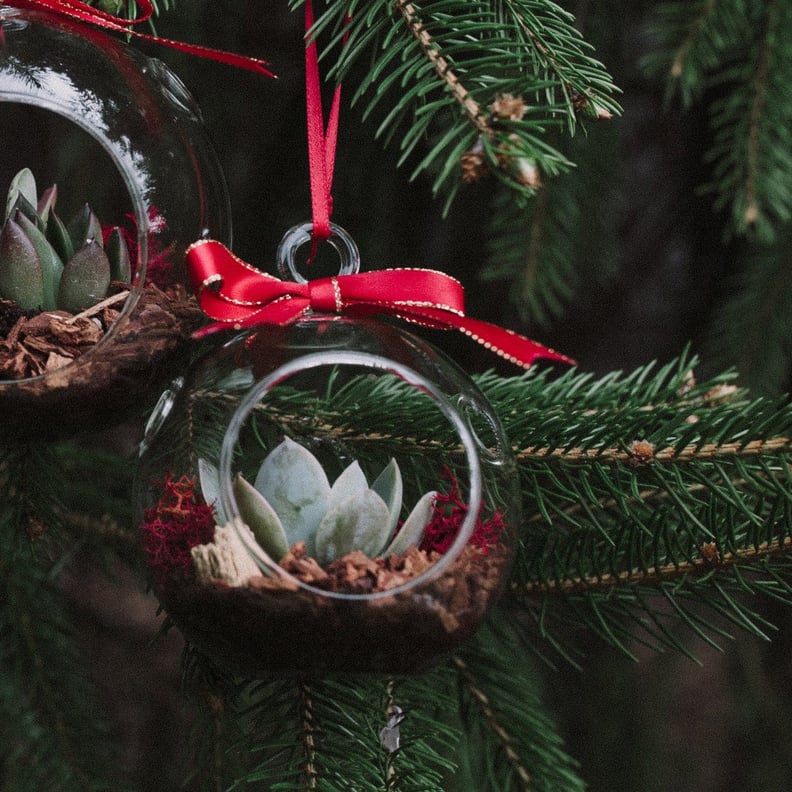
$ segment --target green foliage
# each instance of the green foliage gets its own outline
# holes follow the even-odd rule
[[[784,2],[750,3],[741,0],[722,2],[678,2],[661,6],[652,28],[661,46],[647,61],[649,69],[667,71],[666,77],[669,93],[679,91],[683,101],[689,104],[707,92],[713,97],[710,103],[713,142],[707,154],[712,170],[707,190],[713,195],[715,209],[729,211],[731,230],[737,234],[754,233],[760,240],[772,242],[780,226],[792,217],[792,158],[788,155],[791,139],[792,104],[788,101],[787,76],[792,65],[792,45],[784,33],[792,22],[792,8]]]
[[[507,623],[498,620],[460,653],[418,676],[389,679],[372,677],[274,678],[227,688],[222,706],[215,695],[209,718],[222,717],[242,727],[224,753],[226,761],[242,763],[231,790],[257,784],[274,791],[340,792],[347,789],[396,792],[474,792],[521,790],[526,789],[568,791],[583,789],[541,699],[541,684],[532,663],[509,638]],[[211,747],[218,733],[209,725],[202,730],[201,754],[205,760],[217,752]],[[194,680],[204,667],[200,661],[187,675]]]
[[[15,792],[44,789],[73,790],[117,790],[125,788],[112,739],[106,728],[73,630],[63,594],[57,585],[60,568],[68,553],[59,543],[58,521],[55,509],[59,500],[53,486],[59,479],[52,477],[54,458],[47,448],[24,447],[3,453],[0,465],[4,503],[0,516],[0,658],[0,786]]]
[[[446,754],[457,738],[456,730],[438,721],[453,705],[448,688],[448,673],[437,670],[423,677],[388,680],[369,677],[344,677],[304,680],[279,678],[248,684],[235,698],[236,705],[244,706],[244,720],[251,728],[245,744],[245,753],[253,759],[246,773],[238,778],[232,789],[255,783],[265,783],[274,791],[315,789],[319,792],[339,792],[349,789],[413,792],[441,792],[444,775],[452,766]],[[395,711],[405,716],[399,724],[399,747],[383,743],[381,734]]]
[[[696,359],[686,355],[662,367],[646,366],[627,374],[615,372],[600,378],[573,369],[556,377],[536,369],[514,378],[485,374],[477,380],[500,416],[518,461],[523,514],[520,555],[514,570],[510,595],[536,626],[528,630],[568,654],[562,645],[572,624],[585,627],[628,654],[635,639],[687,652],[686,639],[678,634],[679,625],[712,642],[727,634],[726,622],[764,637],[770,628],[743,597],[761,595],[789,602],[787,559],[792,492],[786,468],[792,453],[792,407],[778,400],[751,396],[735,387],[732,373],[695,383]],[[343,433],[346,426],[362,457],[370,453],[379,458],[389,445],[407,448],[419,437],[433,436],[444,441],[422,449],[411,474],[420,489],[432,486],[440,466],[459,455],[454,436],[445,436],[434,410],[426,410],[421,396],[395,382],[371,382],[361,376],[306,407],[306,398],[297,391],[276,389],[271,395],[267,415],[282,428],[306,431],[306,414],[321,425],[327,419]],[[199,396],[191,413],[212,408],[208,399]],[[376,444],[365,441],[376,433]]]
[[[763,605],[771,599],[783,615],[792,603],[792,441],[792,407],[776,397],[790,372],[788,243],[792,176],[785,74],[792,68],[792,47],[785,38],[792,12],[783,2],[681,1],[657,5],[646,67],[664,77],[667,95],[689,110],[707,102],[713,137],[707,160],[715,209],[727,210],[728,234],[754,235],[754,244],[728,250],[740,258],[723,294],[735,295],[718,314],[711,347],[757,390],[738,390],[731,372],[695,384],[697,360],[686,354],[668,364],[598,377],[578,370],[477,378],[503,420],[518,461],[523,516],[518,558],[500,609],[468,644],[422,676],[405,679],[355,678],[222,680],[210,663],[188,649],[185,676],[204,703],[204,719],[195,727],[196,771],[186,787],[207,789],[467,791],[583,788],[544,704],[535,653],[582,664],[581,647],[591,635],[634,659],[645,646],[693,655],[692,643],[719,646],[741,630],[766,640],[776,630]],[[329,3],[316,23],[332,77],[342,78],[386,141],[396,141],[416,174],[433,173],[435,189],[453,195],[460,182],[459,159],[478,146],[489,169],[508,185],[495,203],[486,278],[509,278],[524,318],[546,323],[562,314],[611,259],[613,221],[599,215],[615,131],[573,136],[581,116],[616,111],[612,81],[565,11],[547,1],[446,0],[415,4],[353,1],[351,24],[342,23],[349,4]],[[4,788],[118,789],[112,758],[56,582],[70,548],[54,540],[64,516],[52,484],[77,481],[67,497],[65,536],[108,545],[131,561],[130,530],[117,544],[71,512],[84,507],[96,519],[105,507],[126,527],[133,518],[117,484],[119,467],[76,446],[53,457],[6,451],[0,464],[7,501],[0,515],[0,718],[0,779]],[[354,428],[362,457],[378,463],[419,434],[437,439],[408,473],[413,490],[434,486],[439,464],[457,455],[436,414],[395,385],[362,379],[310,404],[302,393],[279,388],[268,418],[276,427],[310,432],[310,419]],[[194,425],[176,428],[163,444],[194,456],[219,442],[221,402],[207,393],[191,412]],[[528,112],[517,118],[495,118],[490,105],[505,92],[523,96]],[[386,749],[381,733],[398,706],[404,714],[397,750]],[[545,187],[519,182],[524,165],[537,166]],[[25,529],[46,524],[45,539],[31,543]]]
[[[131,278],[129,253],[119,227],[112,230],[113,244],[105,251],[101,225],[88,204],[66,226],[55,213],[57,187],[53,185],[38,198],[35,179],[31,171],[25,168],[14,177],[7,196],[5,218],[0,234],[0,297],[16,302],[22,309],[63,310],[76,313],[97,303],[107,295],[112,280],[128,282]]]
[[[655,6],[650,30],[657,46],[644,57],[644,65],[648,72],[665,79],[667,99],[677,95],[686,107],[702,99],[707,87],[707,80],[736,52],[744,47],[748,19],[758,5],[744,0],[695,0],[691,2],[663,2]]]
[[[520,200],[511,190],[500,189],[493,202],[490,222],[486,230],[487,259],[479,274],[483,282],[504,281],[509,284],[509,298],[522,319],[547,327],[565,315],[570,306],[576,304],[587,287],[604,284],[614,277],[620,266],[614,232],[614,218],[607,210],[614,205],[609,199],[615,191],[614,175],[617,171],[617,127],[609,124],[596,126],[586,138],[577,136],[566,141],[565,149],[578,166],[575,170],[548,181],[531,201]]]
[[[619,112],[611,79],[574,26],[572,15],[547,0],[441,0],[424,4],[377,2],[330,5],[315,24],[315,35],[327,31],[336,54],[332,77],[356,84],[353,102],[368,96],[363,116],[380,113],[378,135],[389,141],[398,139],[403,162],[414,155],[419,157],[413,177],[426,170],[434,171],[434,191],[447,187],[452,197],[461,182],[460,159],[475,147],[480,147],[491,171],[519,191],[530,194],[537,188],[533,170],[550,177],[566,171],[573,165],[549,138],[551,130],[575,131],[581,114],[592,118]],[[499,97],[507,95],[523,98],[523,112],[502,118],[491,108]],[[352,66],[367,58],[362,75]],[[345,46],[339,46],[345,34],[349,37]]]
[[[460,767],[452,788],[461,792],[515,792],[529,789],[546,792],[571,792],[585,789],[574,762],[565,754],[560,738],[542,700],[542,685],[538,673],[517,642],[507,621],[493,617],[490,623],[454,658],[459,678],[460,712],[464,730],[459,752]]]
[[[735,368],[739,373],[741,382],[757,394],[770,396],[783,392],[792,372],[792,269],[789,256],[792,228],[785,226],[771,245],[751,244],[739,249],[740,266],[722,285],[714,315],[709,327],[706,342],[706,358],[711,366]]]
[[[770,627],[744,600],[744,596],[761,594],[792,603],[788,553],[792,492],[788,475],[792,408],[770,399],[753,398],[731,386],[727,376],[697,386],[690,380],[695,360],[682,358],[657,371],[647,366],[624,377],[614,374],[598,380],[573,371],[553,382],[531,373],[520,381],[520,409],[507,412],[507,432],[518,450],[524,506],[522,546],[512,591],[546,637],[553,641],[560,625],[582,624],[625,652],[635,639],[687,651],[676,631],[680,623],[707,640],[724,633],[725,621],[764,637]],[[493,381],[488,393],[497,405],[514,404],[516,381]]]
[[[210,790],[219,778],[238,789],[254,783],[269,789],[319,789],[487,790],[522,789],[528,776],[534,789],[580,789],[574,765],[566,756],[542,703],[533,653],[547,654],[551,647],[577,663],[576,632],[584,629],[633,657],[637,641],[690,654],[690,636],[716,644],[738,628],[766,637],[774,630],[757,606],[760,597],[789,605],[792,593],[789,559],[792,489],[787,471],[791,453],[792,407],[733,389],[731,374],[696,385],[690,375],[697,361],[687,355],[663,367],[647,366],[630,373],[600,377],[573,370],[556,377],[536,370],[514,378],[486,374],[477,379],[504,420],[519,462],[523,508],[520,554],[501,610],[458,654],[422,677],[388,680],[365,677],[206,682],[206,661],[194,656],[188,678],[201,674],[206,717],[193,738],[201,757],[193,781]],[[316,421],[331,413],[335,425],[343,425],[344,415],[363,436],[368,422],[380,434],[378,444],[408,445],[416,434],[436,429],[437,415],[417,409],[423,400],[400,388],[360,378],[309,409]],[[305,424],[304,399],[294,390],[272,404],[273,418],[281,426]],[[397,752],[384,749],[380,733],[395,705],[408,714],[399,727],[402,740]],[[434,482],[437,460],[411,474]],[[82,457],[59,454],[77,479]],[[36,619],[37,630],[47,630],[47,619]],[[193,416],[202,426],[211,411]],[[52,473],[51,462],[35,468]]]

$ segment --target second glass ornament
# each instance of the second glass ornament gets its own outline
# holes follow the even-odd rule
[[[514,551],[518,507],[514,464],[495,413],[471,378],[434,347],[386,322],[312,313],[286,326],[266,325],[241,334],[199,359],[182,382],[165,394],[153,416],[142,448],[139,493],[145,548],[160,602],[190,642],[229,670],[255,676],[273,672],[417,672],[473,634],[506,582]]]

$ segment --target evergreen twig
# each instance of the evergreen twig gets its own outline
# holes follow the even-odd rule
[[[569,169],[571,164],[547,138],[547,130],[562,126],[572,133],[580,113],[593,118],[607,117],[620,111],[612,96],[616,90],[604,67],[590,55],[590,48],[575,29],[572,16],[547,0],[452,0],[438,0],[420,5],[392,0],[344,8],[332,3],[316,21],[312,36],[331,31],[327,51],[337,51],[330,73],[336,80],[357,83],[353,103],[368,95],[364,118],[391,99],[393,103],[378,127],[377,135],[388,141],[399,135],[403,163],[423,144],[429,147],[413,170],[413,176],[429,170],[435,173],[434,191],[447,188],[449,202],[461,183],[461,158],[479,145],[492,172],[520,193],[532,194],[539,184],[535,172],[554,176]],[[522,98],[525,111],[503,119],[492,112],[494,102],[506,95]],[[352,67],[366,55],[372,60],[362,75]]]
[[[460,767],[458,775],[461,789],[475,788],[480,792],[533,792],[554,790],[572,792],[583,788],[574,763],[564,752],[561,740],[542,703],[537,676],[531,660],[517,647],[512,630],[499,614],[495,614],[486,627],[452,658],[459,680],[460,715],[464,729],[464,739],[460,746]]]
[[[0,511],[0,655],[0,743],[3,747],[0,769],[3,786],[16,792],[46,788],[77,791],[123,789],[125,785],[105,719],[101,712],[70,622],[70,614],[57,585],[60,570],[69,558],[55,515],[59,500],[58,478],[51,475],[57,464],[51,450],[41,446],[24,446],[3,450],[0,461],[2,504]]]

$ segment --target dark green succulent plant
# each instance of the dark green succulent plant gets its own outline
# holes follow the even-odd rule
[[[25,168],[14,177],[8,192],[3,225],[0,231],[0,297],[14,301],[23,309],[60,310],[77,313],[90,307],[106,297],[113,281],[129,282],[131,275],[130,254],[119,227],[112,228],[105,244],[100,222],[88,204],[66,225],[56,213],[57,186],[53,185],[38,196],[35,178],[30,170]]]

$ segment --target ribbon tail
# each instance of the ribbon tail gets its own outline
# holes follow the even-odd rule
[[[202,45],[193,44],[146,34],[133,30],[122,30],[140,39],[147,41],[208,60],[260,74],[275,79],[275,74],[267,68],[268,63],[262,59],[216,49]]]
[[[97,26],[106,30],[133,36],[137,38],[219,63],[244,69],[271,77],[276,77],[268,68],[268,63],[262,59],[219,50],[202,45],[191,44],[140,32],[134,29],[134,25],[148,21],[154,13],[154,7],[151,0],[138,0],[140,11],[139,15],[132,19],[127,19],[91,6],[81,0],[0,0],[0,4],[23,9],[43,10],[52,13],[59,14],[77,21]]]
[[[459,319],[455,319],[450,325],[505,360],[526,369],[539,359],[545,359],[572,365],[576,365],[574,360],[545,346],[515,332],[484,321],[464,317]]]

